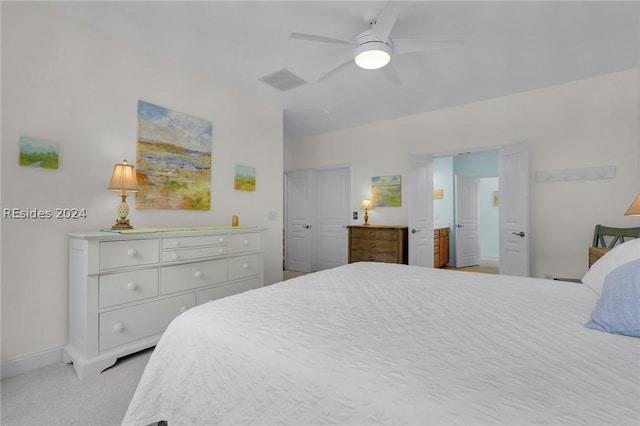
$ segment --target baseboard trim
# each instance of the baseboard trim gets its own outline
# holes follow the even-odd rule
[[[494,267],[498,267],[499,265],[499,257],[495,256],[485,256],[480,259],[480,264],[481,266]]]
[[[63,361],[63,350],[64,346],[61,346],[25,355],[2,363],[0,367],[1,371],[1,378],[3,379],[16,376],[20,374],[40,368],[56,364]]]

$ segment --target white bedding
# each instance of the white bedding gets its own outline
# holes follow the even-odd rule
[[[597,295],[583,285],[566,282],[460,272],[382,263],[356,263],[306,276],[198,306],[179,316],[167,329],[150,360],[122,424],[143,426],[163,419],[174,425],[252,424],[259,425],[372,424],[453,425],[522,425],[529,424],[640,425],[640,339],[587,329],[584,325],[597,301]]]

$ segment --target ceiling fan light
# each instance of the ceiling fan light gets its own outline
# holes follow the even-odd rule
[[[355,61],[358,66],[365,69],[378,69],[383,67],[388,64],[391,58],[390,54],[384,50],[373,49],[369,50],[365,50],[357,54]]]

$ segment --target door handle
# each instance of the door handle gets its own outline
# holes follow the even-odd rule
[[[421,229],[418,229],[412,228],[411,231],[412,234],[414,234],[421,231]]]
[[[309,225],[302,225],[303,228],[309,229],[312,227]]]
[[[456,227],[459,228],[463,227],[465,225],[459,224],[457,224]]]
[[[522,231],[518,232],[520,233],[514,232],[511,233],[514,235],[516,235],[521,237],[525,237],[525,233]]]

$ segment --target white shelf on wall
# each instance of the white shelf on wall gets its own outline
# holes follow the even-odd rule
[[[603,167],[595,167],[566,169],[536,171],[536,182],[549,182],[583,180],[606,179],[613,179],[616,175],[616,166],[607,166]]]

